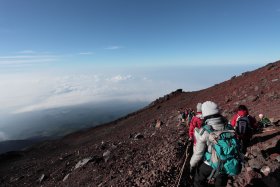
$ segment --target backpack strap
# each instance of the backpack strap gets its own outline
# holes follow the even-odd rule
[[[217,135],[217,137],[224,133],[230,133],[234,134],[236,132],[233,130],[222,130],[224,131],[211,132],[215,134],[216,137]]]
[[[214,131],[212,127],[209,125],[204,125],[202,128],[202,129],[199,134],[200,134],[201,137],[204,133],[206,130],[209,134]]]
[[[247,118],[248,118],[248,122],[250,130],[254,129],[253,128],[252,125],[253,125],[250,119],[253,118],[252,116],[248,115]]]

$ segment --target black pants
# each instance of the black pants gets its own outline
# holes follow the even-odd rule
[[[194,187],[203,187],[207,186],[208,179],[207,179],[210,175],[212,171],[212,167],[207,165],[208,164],[202,163],[198,168],[196,172],[196,174],[194,180]],[[215,180],[215,187],[225,187],[227,185],[228,177],[228,176],[224,174],[221,174],[217,176]]]
[[[247,149],[250,145],[250,138],[244,138],[240,139],[241,146],[241,150],[243,154],[246,154],[247,150]]]

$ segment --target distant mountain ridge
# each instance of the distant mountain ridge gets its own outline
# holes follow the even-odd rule
[[[30,147],[30,146],[43,141],[47,139],[48,138],[42,138],[40,139],[35,139],[19,140],[9,140],[0,142],[0,154],[11,151],[19,150],[18,151],[23,149],[26,148]]]

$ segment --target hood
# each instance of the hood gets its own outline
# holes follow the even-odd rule
[[[203,119],[202,112],[197,112],[196,115],[197,118]]]
[[[248,115],[248,111],[244,110],[240,110],[236,113],[239,114],[237,115],[241,117],[246,116]]]
[[[223,130],[225,126],[225,123],[222,117],[219,117],[215,118],[211,118],[206,120],[205,123],[208,125],[213,126],[211,127],[215,130]]]

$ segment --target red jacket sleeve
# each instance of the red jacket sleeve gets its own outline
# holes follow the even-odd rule
[[[232,119],[231,122],[232,127],[235,127],[237,118],[239,117],[237,116],[239,115],[235,114]]]
[[[193,117],[190,123],[189,128],[189,138],[194,138],[194,134],[195,124],[195,117]]]
[[[202,121],[199,117],[195,116],[194,116],[191,121],[190,123],[189,132],[189,137],[194,138],[194,132],[195,128],[201,128],[202,124]]]

